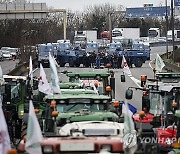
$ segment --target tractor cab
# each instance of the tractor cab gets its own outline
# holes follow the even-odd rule
[[[67,73],[68,78],[69,76],[69,81],[72,82],[77,82],[83,84],[85,88],[95,89],[96,88],[99,94],[110,95],[111,95],[113,99],[115,95],[115,83],[114,72],[106,73],[108,72],[84,72],[80,73]]]
[[[19,116],[22,116],[24,113],[24,104],[25,100],[28,95],[28,93],[26,93],[28,90],[26,84],[26,79],[28,79],[24,76],[17,76],[3,75],[4,81],[5,79],[5,84],[1,86],[1,94],[3,98],[2,105],[5,110],[9,112],[10,111],[17,112]]]
[[[103,95],[99,95],[91,93],[89,90],[86,92],[80,92],[72,93],[67,91],[63,91],[61,95],[45,96],[44,98],[44,102],[46,102],[46,108],[43,114],[42,113],[42,118],[46,122],[42,122],[41,125],[45,134],[56,134],[57,130],[63,126],[68,123],[74,122],[87,121],[115,121],[119,122],[120,120],[119,115],[120,115],[122,111],[122,102],[112,101],[111,97]],[[118,116],[117,112],[120,113]],[[76,91],[74,90],[72,89],[72,91]]]

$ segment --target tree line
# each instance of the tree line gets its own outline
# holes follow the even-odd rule
[[[140,28],[140,37],[146,37],[147,35],[148,29],[152,27],[156,27],[161,29],[161,35],[165,37],[166,27],[166,22],[165,17],[147,18],[126,18],[125,14],[121,11],[124,9],[123,6],[116,6],[106,3],[107,4],[89,6],[82,12],[74,12],[70,10],[67,11],[67,39],[73,40],[75,30],[89,30],[96,29],[98,33],[98,38],[100,38],[100,33],[105,30],[109,30],[109,24],[108,15],[111,14],[111,18],[112,28],[118,27],[131,28]],[[60,39],[63,39],[63,14],[59,13],[48,14],[47,19],[40,19],[22,20],[18,19],[10,20],[6,19],[4,20],[0,20],[0,47],[4,46],[15,47],[20,47],[29,45],[33,45],[42,43],[55,42]],[[180,20],[175,17],[174,24],[175,29],[180,29]],[[168,29],[171,29],[171,20],[169,16],[168,23]]]

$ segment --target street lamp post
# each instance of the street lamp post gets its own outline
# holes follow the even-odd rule
[[[171,22],[172,36],[172,44],[173,48],[172,55],[173,57],[172,58],[174,63],[175,59],[175,53],[174,55],[175,50],[174,37],[174,13],[173,0],[171,0]]]
[[[165,0],[166,9],[166,13],[165,17],[166,21],[166,50],[167,60],[169,58],[168,55],[168,40],[167,36],[168,28],[168,19],[167,6],[167,0]]]
[[[113,13],[109,13],[108,15],[109,21],[109,27],[110,39],[110,43],[112,43],[112,28],[111,15]]]

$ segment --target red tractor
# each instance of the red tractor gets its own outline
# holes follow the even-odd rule
[[[180,103],[179,105],[180,97],[180,73],[164,73],[156,73],[156,79],[147,79],[147,76],[141,76],[141,88],[130,87],[127,91],[125,95],[131,94],[132,88],[139,89],[143,91],[142,102],[142,111],[138,113],[133,115],[134,122],[137,130],[139,131],[141,144],[144,147],[148,147],[144,152],[148,149],[152,149],[152,147],[158,151],[158,153],[163,151],[167,152],[172,148],[172,144],[176,137],[177,131],[177,121],[175,115],[175,111],[180,108]],[[129,95],[128,98],[131,98],[131,95]],[[147,142],[148,139],[148,144]]]

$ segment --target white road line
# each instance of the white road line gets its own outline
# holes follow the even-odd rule
[[[37,68],[32,71],[33,73],[37,70],[39,69]]]

